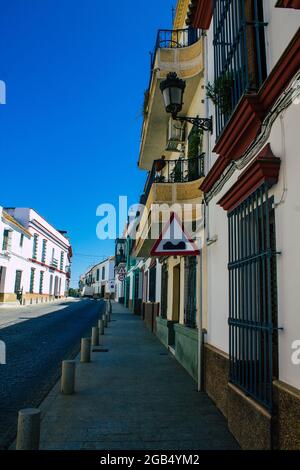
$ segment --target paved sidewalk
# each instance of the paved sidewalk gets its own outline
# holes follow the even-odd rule
[[[101,347],[108,349],[108,352],[93,352],[91,364],[77,364],[76,379],[76,394],[69,396],[60,395],[58,386],[54,389],[43,406],[45,415],[42,421],[41,438],[41,449],[50,449],[155,450],[167,450],[238,449],[238,445],[227,429],[226,420],[213,404],[206,394],[197,392],[195,382],[149,331],[139,317],[135,316],[122,306],[113,302],[113,315],[102,341]]]

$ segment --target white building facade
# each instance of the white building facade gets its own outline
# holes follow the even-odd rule
[[[115,290],[115,257],[111,256],[105,260],[95,265],[80,277],[79,285],[80,287],[81,296],[91,297],[98,298],[114,298]]]
[[[0,233],[0,245],[2,249],[0,256],[1,279],[0,288],[0,301],[5,302],[18,302],[24,305],[29,304],[49,301],[66,296],[69,288],[70,276],[70,268],[72,253],[70,242],[65,236],[65,232],[61,232],[56,229],[34,210],[30,208],[7,208],[1,210]]]
[[[297,240],[300,228],[299,205],[299,185],[300,163],[299,158],[300,94],[300,2],[270,1],[227,1],[217,0],[205,9],[203,0],[198,0],[194,11],[190,15],[194,26],[206,30],[206,59],[205,82],[210,89],[206,107],[206,116],[213,116],[213,132],[205,138],[206,152],[209,157],[206,176],[201,186],[207,207],[205,225],[207,245],[207,309],[204,305],[204,326],[207,331],[204,356],[206,390],[227,418],[229,427],[243,448],[255,449],[297,449],[300,444],[300,429],[293,417],[300,413],[300,367],[299,363],[300,317],[297,311],[300,249]]]

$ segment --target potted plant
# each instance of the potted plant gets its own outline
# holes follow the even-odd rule
[[[225,115],[229,115],[232,109],[232,97],[233,75],[231,72],[226,72],[221,75],[216,79],[214,83],[209,82],[206,88],[206,92],[207,96],[221,111]]]

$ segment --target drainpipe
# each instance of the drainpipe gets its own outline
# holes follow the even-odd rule
[[[199,310],[199,314],[198,337],[198,392],[203,391],[203,359],[202,355],[203,347],[203,336],[202,332],[203,314],[203,292],[202,267],[203,269],[202,255],[200,251],[200,291]]]
[[[199,314],[198,337],[198,392],[203,391],[204,376],[203,363],[203,342],[205,330],[204,332],[203,327],[203,262],[202,249],[200,252],[200,291],[199,295],[200,299],[199,304]],[[204,74],[205,80],[204,87],[204,91],[206,94],[206,87],[208,83],[208,44],[207,35],[208,34],[204,33]],[[205,168],[206,175],[210,167],[210,135],[208,131],[206,134],[206,154],[207,156]],[[204,204],[204,220],[204,234],[207,229],[208,233],[207,238],[209,237],[209,216],[208,205],[207,208]],[[205,95],[205,116],[209,118],[209,106],[208,99]]]

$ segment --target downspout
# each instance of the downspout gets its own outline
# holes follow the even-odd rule
[[[202,270],[203,266],[202,259],[202,253],[200,252],[200,285],[199,308],[199,314],[198,337],[198,392],[203,391],[203,357],[202,353],[203,349],[203,336],[202,332],[203,314],[203,291]]]
[[[200,281],[199,304],[199,314],[198,337],[198,392],[203,391],[204,376],[203,359],[203,290],[203,256],[202,254],[203,246],[200,252]],[[204,78],[205,76],[204,85],[204,92],[206,95],[206,87],[208,83],[208,42],[206,32],[203,36],[204,40]],[[206,154],[207,156],[205,168],[205,173],[206,175],[210,167],[210,135],[208,131],[206,134]],[[209,225],[208,214],[209,216],[208,206],[203,205],[204,210],[204,235],[207,227],[208,232],[205,238],[209,238]],[[209,106],[208,99],[205,95],[205,117],[209,118]],[[206,216],[208,220],[205,220]]]

